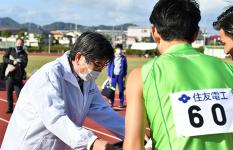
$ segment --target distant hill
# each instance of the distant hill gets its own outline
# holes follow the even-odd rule
[[[39,34],[43,33],[47,33],[48,31],[49,30],[45,29],[42,27],[36,24],[32,23],[23,23],[22,25],[21,23],[21,28],[26,29],[28,32],[33,33],[39,33]]]
[[[49,31],[56,30],[74,30],[76,29],[80,31],[85,31],[89,30],[90,31],[94,31],[98,29],[103,30],[113,30],[111,29],[118,30],[127,30],[128,26],[137,26],[137,25],[130,23],[114,26],[98,25],[100,26],[89,26],[77,25],[73,23],[56,22],[53,23],[48,25],[44,25],[43,28],[49,30]]]
[[[20,24],[14,20],[8,17],[2,17],[4,18],[0,18],[0,28],[20,28]]]
[[[83,32],[88,30],[89,31],[94,31],[98,29],[103,30],[128,30],[126,29],[130,26],[137,26],[136,24],[128,23],[120,25],[112,26],[103,25],[95,26],[85,26],[72,23],[59,22],[55,22],[47,25],[41,26],[34,23],[25,23],[21,24],[12,19],[8,17],[2,17],[4,18],[0,18],[0,30],[7,30],[16,29],[21,30],[19,29],[25,30],[32,33],[44,33],[49,31],[60,30],[73,30],[77,29],[79,31]]]
[[[95,30],[99,29],[102,30],[128,30],[126,29],[130,26],[138,26],[136,24],[128,23],[125,24],[112,26],[108,26],[104,25],[95,26],[89,27]]]
[[[44,25],[43,28],[49,30],[49,31],[56,30],[71,30],[75,29],[75,25],[72,23],[59,22],[55,22],[53,23],[52,23],[48,25]]]

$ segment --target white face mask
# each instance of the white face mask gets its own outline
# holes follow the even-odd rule
[[[119,55],[121,54],[121,50],[120,49],[116,49],[116,54]]]
[[[91,81],[96,80],[100,73],[99,71],[94,71],[88,68],[87,64],[86,63],[87,71],[86,73],[79,73],[78,71],[78,76],[85,81]]]

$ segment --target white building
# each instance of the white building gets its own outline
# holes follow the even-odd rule
[[[70,43],[70,39],[67,37],[61,37],[58,39],[59,43],[59,44],[64,45],[69,45]]]
[[[113,30],[115,29],[109,30],[102,30],[99,29],[95,31],[97,32],[104,35],[110,39],[112,43],[113,47],[114,46],[117,44],[123,44],[123,48],[124,47],[127,45],[125,44],[126,38],[126,31],[122,30]]]
[[[153,50],[157,48],[157,44],[155,43],[149,43],[141,42],[139,43],[133,43],[131,47],[131,49],[140,50],[144,50],[142,51],[149,50]]]
[[[28,46],[38,47],[39,45],[39,39],[35,37],[35,34],[30,33],[28,34],[28,38],[29,39],[25,40],[25,45]]]
[[[65,36],[69,38],[70,38],[72,44],[74,44],[77,38],[78,37],[83,33],[76,31],[71,31],[65,34]]]
[[[51,31],[52,37],[56,40],[57,40],[59,44],[64,45],[74,44],[78,36],[79,37],[81,34],[81,32],[75,31],[59,30],[55,30],[57,31]]]
[[[204,45],[204,40],[197,40],[192,43],[192,47],[197,48],[205,46]]]
[[[132,26],[128,27],[127,31],[127,35],[126,46],[127,48],[131,48],[132,45],[136,42],[140,42],[144,39],[142,38],[150,38],[151,36],[151,34],[150,27],[141,27],[135,26]]]
[[[204,51],[204,55],[205,54],[212,56],[213,56],[224,59],[224,57],[225,59],[227,55],[224,53],[224,51],[223,47],[215,48],[211,48],[205,47]]]
[[[1,42],[6,43],[2,46],[1,44],[1,47],[7,47],[5,48],[10,47],[15,47],[15,43],[17,38],[18,38],[18,35],[11,35],[11,36],[7,38],[3,37],[0,37]],[[37,38],[35,38],[35,35],[31,33],[27,35],[27,39],[25,39],[25,41],[24,45],[27,46],[38,46],[39,44],[39,42]]]
[[[138,41],[142,41],[143,38],[150,38],[151,36],[151,34],[150,27],[144,27],[130,26],[129,28],[128,26],[127,33],[127,37],[136,37],[137,42]]]

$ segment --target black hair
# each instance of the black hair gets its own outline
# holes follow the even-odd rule
[[[24,39],[20,38],[17,38],[16,41],[21,40],[24,44]]]
[[[80,52],[85,58],[87,62],[92,62],[96,60],[97,59],[106,59],[108,62],[113,60],[114,54],[114,50],[109,41],[102,35],[98,33],[94,32],[85,32],[79,36],[76,40],[75,44],[74,44],[69,56],[71,60],[74,60],[77,53]]]
[[[115,47],[116,50],[118,48],[122,50],[123,48],[122,44],[117,44]]]
[[[150,21],[156,28],[158,32],[163,39],[167,41],[178,40],[182,40],[190,42],[194,41],[193,40],[194,35],[199,31],[199,27],[198,24],[201,18],[201,12],[200,14],[199,4],[194,0],[159,0],[155,5],[150,17]]]
[[[233,6],[230,7],[225,11],[217,17],[217,20],[213,22],[213,27],[217,30],[223,29],[227,35],[233,38]]]

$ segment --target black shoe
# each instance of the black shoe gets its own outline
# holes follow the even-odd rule
[[[13,110],[7,110],[7,112],[5,113],[12,114],[13,112]]]

